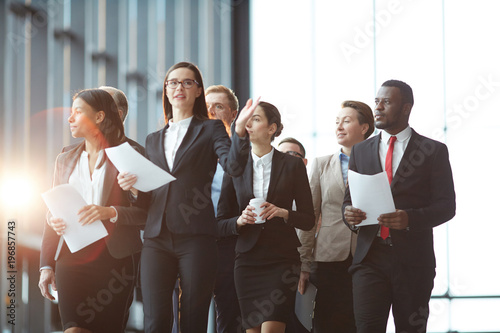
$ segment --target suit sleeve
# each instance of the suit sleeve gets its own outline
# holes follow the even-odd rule
[[[225,237],[233,235],[238,235],[237,228],[237,220],[240,216],[240,212],[234,187],[233,179],[226,173],[224,173],[220,196],[217,209],[217,229],[218,237]]]
[[[307,174],[306,168],[301,159],[296,159],[296,161],[292,180],[294,197],[297,208],[297,211],[289,210],[289,217],[287,221],[288,224],[296,228],[303,230],[310,230],[314,227],[315,219],[311,191]]]
[[[430,181],[431,187],[429,205],[425,207],[412,209],[405,209],[408,215],[410,230],[415,231],[430,229],[443,223],[451,219],[455,214],[456,207],[454,186],[448,151],[447,147],[443,144],[439,144],[433,158],[430,173]]]
[[[138,195],[137,198],[133,197],[133,196],[130,192],[128,196],[130,202],[135,206],[141,208],[146,211],[148,211],[150,204],[151,200],[152,192],[146,192],[138,191]],[[133,147],[137,150],[149,160],[148,151],[148,142],[153,134],[149,134],[146,140],[145,148],[142,148],[142,146],[138,145],[140,147]]]
[[[220,163],[223,168],[223,170],[231,176],[236,177],[243,174],[248,159],[250,147],[248,136],[241,138],[236,134],[232,135],[230,141],[223,123],[219,119],[214,121],[213,136],[213,142],[214,150],[218,157]]]
[[[298,236],[302,246],[298,248],[301,258],[302,265],[301,270],[307,272],[311,272],[311,264],[313,261],[313,251],[315,244],[315,235],[321,211],[321,202],[322,204],[321,194],[320,173],[318,160],[316,158],[313,162],[309,179],[315,218],[315,223],[313,228],[310,231],[298,230]]]

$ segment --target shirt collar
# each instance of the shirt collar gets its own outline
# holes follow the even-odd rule
[[[411,131],[411,127],[409,126],[408,125],[405,129],[395,135],[397,139],[398,142],[403,142],[410,138],[412,132]],[[389,140],[392,135],[388,133],[384,130],[382,130],[381,133],[381,141],[388,144],[389,142]]]
[[[272,162],[272,160],[274,152],[274,148],[272,148],[270,152],[259,158],[258,156],[253,153],[253,151],[251,152],[254,166],[255,165],[257,165],[261,164],[265,166]]]
[[[345,154],[340,150],[339,155],[339,157],[340,161],[345,160],[349,161],[349,156],[348,156]]]
[[[176,128],[176,127],[183,128],[188,128],[193,118],[193,116],[190,117],[182,120],[181,121],[173,122],[172,119],[169,121],[169,127]]]

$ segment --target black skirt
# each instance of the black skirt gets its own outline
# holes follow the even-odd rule
[[[73,327],[86,328],[94,333],[103,332],[124,332],[128,318],[128,310],[133,299],[133,289],[136,283],[137,275],[137,255],[129,256],[122,259],[116,259],[111,256],[103,239],[75,253],[70,252],[65,243],[56,265],[56,283],[58,294],[59,310],[64,330]]]
[[[242,326],[246,329],[260,326],[264,321],[273,321],[286,322],[294,310],[295,298],[300,272],[300,261],[298,251],[294,249],[285,253],[276,253],[276,241],[260,239],[251,251],[244,253],[237,253],[235,264],[235,285],[242,316]]]

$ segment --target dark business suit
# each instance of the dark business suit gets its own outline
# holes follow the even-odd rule
[[[108,236],[75,253],[71,253],[65,243],[58,252],[58,245],[61,239],[49,225],[45,222],[40,259],[40,267],[49,266],[56,270],[56,283],[58,287],[61,317],[64,323],[74,322],[80,327],[95,329],[111,332],[123,330],[125,326],[128,310],[132,300],[132,291],[136,277],[137,261],[134,254],[141,252],[142,243],[139,232],[140,224],[144,225],[146,218],[146,211],[138,207],[131,206],[126,192],[122,191],[118,184],[116,179],[118,172],[109,160],[104,177],[100,206],[114,206],[118,213],[118,219],[115,224],[106,219],[102,221],[108,232]],[[67,183],[84,149],[84,142],[59,155],[56,162],[54,178],[54,186]],[[103,311],[95,313],[83,306],[87,297],[95,297],[100,290],[109,290],[108,283],[114,278],[117,272],[126,278],[122,288],[113,289],[114,293],[111,304],[107,304]],[[75,284],[81,288],[74,288]],[[123,321],[117,326],[119,320]],[[105,313],[111,309],[111,313]]]
[[[237,219],[253,197],[253,162],[250,156],[242,176],[232,178],[225,174],[218,206],[218,229],[220,237],[237,233],[235,276],[236,287],[242,313],[242,324],[244,328],[258,327],[263,321],[274,320],[286,322],[293,308],[294,300],[300,269],[300,261],[297,249],[301,244],[296,234],[295,228],[310,230],[314,225],[314,214],[311,193],[305,167],[301,159],[280,152],[275,150],[273,154],[270,181],[266,201],[278,207],[288,209],[289,217],[287,221],[279,217],[268,220],[263,224],[246,225],[237,230]],[[271,306],[274,311],[260,311],[262,315],[260,320],[255,321],[252,308],[257,303],[261,305],[274,301],[273,296],[273,290],[280,290],[282,299]],[[251,278],[252,283],[246,283],[242,280],[249,277],[248,271],[257,272],[262,269],[262,275]],[[259,287],[250,291],[246,288],[252,284]],[[296,211],[292,210],[294,199],[297,207]]]
[[[433,246],[433,228],[451,219],[455,213],[455,194],[447,147],[441,143],[422,136],[412,130],[412,134],[398,168],[391,183],[391,189],[396,209],[405,210],[408,216],[409,226],[407,230],[390,229],[390,238],[393,245],[382,245],[377,234],[379,225],[359,227],[357,246],[350,271],[353,276],[353,286],[357,332],[384,332],[389,308],[392,302],[397,331],[418,332],[426,327],[429,309],[428,304],[432,289],[436,263]],[[349,168],[357,173],[372,175],[383,171],[379,155],[380,135],[353,146],[351,153]],[[388,277],[380,277],[380,271],[391,271],[390,286],[376,283]],[[343,209],[351,203],[350,192],[347,188]],[[371,296],[377,299],[380,303],[368,305],[364,301]],[[379,321],[367,321],[367,313],[377,316]]]
[[[218,160],[225,171],[233,175],[241,174],[248,157],[249,143],[247,139],[241,139],[235,134],[230,141],[222,121],[216,120],[201,120],[194,117],[191,121],[185,136],[176,153],[172,168],[168,166],[165,156],[164,139],[168,125],[161,130],[149,135],[146,140],[146,155],[152,162],[173,175],[176,180],[148,193],[140,193],[137,204],[149,208],[147,221],[144,235],[145,243],[141,258],[141,275],[144,304],[146,332],[166,332],[170,330],[172,308],[171,295],[178,272],[181,280],[181,332],[206,332],[209,305],[215,277],[217,256],[215,215],[211,198],[211,185]]]

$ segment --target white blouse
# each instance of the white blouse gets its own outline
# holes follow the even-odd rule
[[[169,121],[169,126],[165,132],[164,145],[165,154],[167,163],[170,169],[172,169],[175,158],[176,153],[185,136],[189,126],[192,120],[193,116],[189,117],[180,121],[176,122]]]
[[[268,187],[269,189],[270,180],[272,165],[272,160],[274,152],[274,147],[270,152],[260,158],[252,152],[251,156],[253,160],[253,193],[256,198],[263,198],[267,201]]]
[[[92,204],[101,205],[104,176],[107,166],[107,161],[100,168],[96,168],[101,162],[104,157],[104,150],[100,150],[96,162],[94,171],[92,175],[90,175],[88,155],[87,151],[82,151],[79,159],[69,178],[68,183],[77,189],[87,203],[88,204]]]

